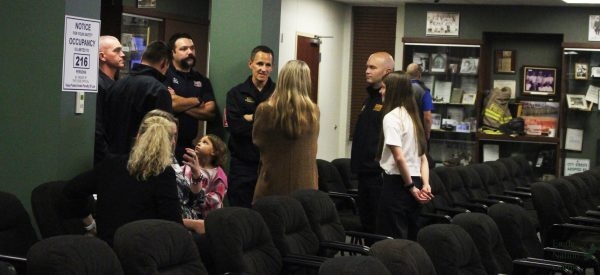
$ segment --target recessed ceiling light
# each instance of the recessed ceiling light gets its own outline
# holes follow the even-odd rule
[[[563,2],[570,4],[600,4],[600,0],[563,0]]]

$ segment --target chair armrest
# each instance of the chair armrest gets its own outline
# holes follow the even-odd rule
[[[468,209],[475,212],[486,213],[487,213],[487,209],[488,207],[486,205],[474,203],[468,203],[457,202],[453,203],[457,206],[460,206]]]
[[[529,193],[531,193],[531,189],[530,187],[522,186],[517,186],[516,188],[515,186],[515,191],[519,191]]]
[[[451,223],[452,219],[452,217],[448,215],[439,214],[429,213],[420,213],[420,216],[433,219],[436,220],[436,223]]]
[[[354,195],[358,195],[358,189],[356,188],[349,188],[351,189],[347,189],[347,192],[350,194]]]
[[[469,200],[471,201],[469,202],[482,204],[488,206],[490,206],[498,203],[502,203],[504,202],[496,199],[488,198],[474,198]]]
[[[575,217],[570,217],[570,220],[575,223],[579,224],[583,224],[596,227],[600,226],[600,219],[591,217],[583,216],[577,216]]]
[[[512,196],[515,196],[521,198],[532,198],[532,194],[529,192],[513,191],[509,190],[505,190],[504,193],[504,194]]]
[[[522,199],[518,197],[514,196],[501,195],[493,194],[489,194],[488,197],[491,198],[496,199],[510,203],[516,204],[522,206],[524,205],[524,203]]]
[[[367,239],[375,241],[378,241],[388,239],[393,239],[392,237],[378,234],[369,233],[365,232],[351,231],[346,231],[346,235],[352,237],[360,238],[363,239]]]
[[[435,210],[441,212],[449,213],[453,216],[457,214],[471,212],[470,210],[462,208],[458,208],[452,207],[454,208],[440,207],[435,207]]]
[[[356,202],[357,196],[352,194],[329,191],[328,194],[331,198],[336,198],[345,200],[349,202],[352,206],[353,212],[354,214],[358,214],[358,207]]]
[[[9,255],[0,254],[0,261],[3,261],[8,263],[12,265],[15,269],[18,275],[19,274],[27,274],[27,259],[23,257],[20,257]]]
[[[600,264],[595,256],[591,253],[582,251],[572,250],[562,248],[548,247],[544,247],[544,257],[550,259],[554,260],[558,260],[568,262],[579,266],[585,268],[594,268],[595,274],[599,274],[600,270]]]
[[[583,272],[581,268],[577,266],[573,267],[566,263],[563,263],[551,261],[545,261],[533,258],[526,258],[524,259],[519,259],[513,260],[514,267],[513,272],[515,274],[528,274],[530,273],[525,271],[532,268],[535,269],[540,269],[550,271],[554,274],[554,273],[558,272],[561,274],[573,274],[572,269],[576,269],[580,270],[580,272]]]
[[[362,245],[341,242],[335,241],[321,241],[320,243],[320,247],[326,249],[330,249],[342,252],[349,252],[351,256],[352,255],[354,254],[369,255],[370,253],[370,248],[366,246]]]
[[[600,211],[596,210],[588,210],[585,212],[586,216],[589,216],[593,218],[600,218]]]

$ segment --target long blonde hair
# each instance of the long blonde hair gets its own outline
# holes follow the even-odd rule
[[[173,141],[177,132],[172,129],[176,128],[175,123],[163,117],[157,116],[151,116],[144,119],[139,128],[137,137],[130,154],[127,166],[130,175],[134,176],[139,180],[144,181],[152,176],[156,176],[163,172],[172,162],[173,146]]]
[[[291,60],[284,65],[279,74],[275,90],[268,102],[274,109],[274,114],[273,121],[278,128],[282,129],[288,138],[296,138],[309,129],[312,124],[317,122],[318,118],[317,115],[316,106],[310,98],[311,84],[310,69],[304,61],[298,60]]]

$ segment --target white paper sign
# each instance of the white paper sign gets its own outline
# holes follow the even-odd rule
[[[565,161],[564,176],[568,176],[577,173],[589,170],[590,166],[590,160],[588,159],[574,158],[565,158]]]
[[[62,91],[69,91],[73,92],[78,91],[97,92],[98,86],[98,45],[100,30],[100,20],[65,15],[64,39],[63,60]]]

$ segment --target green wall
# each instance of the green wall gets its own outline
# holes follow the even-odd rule
[[[251,74],[247,64],[251,51],[256,45],[265,44],[272,48],[275,52],[274,65],[277,65],[279,28],[280,0],[218,0],[212,2],[211,13],[209,74],[215,93],[220,113],[224,109],[226,95],[230,88],[244,81]],[[276,70],[273,71],[272,78],[276,77]]]
[[[86,112],[81,115],[74,115],[74,106],[75,94],[61,91],[64,22],[65,14],[95,19],[100,18],[100,0],[38,1],[0,1],[0,32],[5,38],[0,47],[1,57],[4,68],[0,74],[0,108],[3,114],[0,118],[0,190],[11,192],[18,196],[28,210],[30,210],[30,193],[33,188],[46,181],[71,178],[77,173],[91,167],[92,161],[94,126],[94,97],[87,95],[85,108]]]

